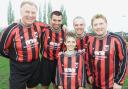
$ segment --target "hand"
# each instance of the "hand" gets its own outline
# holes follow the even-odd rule
[[[91,75],[88,79],[90,84],[94,83],[93,82],[93,79]]]
[[[58,86],[58,89],[63,89],[63,86]]]
[[[114,89],[121,89],[122,87],[122,86],[116,83],[114,83],[113,88]]]
[[[84,89],[84,87],[79,87],[79,89]]]

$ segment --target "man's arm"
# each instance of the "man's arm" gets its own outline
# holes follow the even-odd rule
[[[123,85],[126,73],[127,67],[127,55],[126,44],[122,38],[120,37],[116,40],[115,44],[116,43],[115,47],[116,45],[115,51],[116,49],[115,62],[117,64],[114,64],[119,66],[116,66],[115,71],[116,71],[115,74],[115,78],[114,79],[116,84],[121,85]]]
[[[13,31],[13,29],[18,25],[15,23],[11,25],[6,29],[5,29],[4,33],[2,35],[0,43],[0,51],[1,55],[5,57],[9,57],[8,52],[9,54],[9,48],[11,45],[12,40],[14,35],[12,31]]]

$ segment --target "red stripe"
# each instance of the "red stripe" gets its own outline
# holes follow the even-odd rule
[[[15,30],[13,30],[12,29],[14,28],[11,29],[12,31],[11,32],[8,37],[7,40],[5,39],[7,43],[4,43],[5,45],[4,49],[7,49],[10,45],[12,41],[13,37],[15,33]],[[17,29],[16,27],[15,29]]]
[[[36,32],[35,33],[34,28],[32,28],[32,38],[36,39],[38,41],[34,42],[35,54],[35,60],[39,59],[38,58],[39,50],[38,43],[39,45],[38,40],[35,34]],[[38,33],[38,32],[37,31],[37,33]],[[39,37],[39,34],[38,35]]]
[[[77,44],[77,48],[78,50],[81,49],[80,44],[80,39],[78,38],[76,42]]]
[[[110,47],[109,58],[110,58],[109,61],[109,65],[112,65],[110,66],[109,67],[109,86],[112,87],[113,86],[114,76],[114,71],[115,73],[114,68],[114,56],[113,52],[114,54],[114,49],[115,43],[114,39],[111,39]],[[111,60],[110,61],[110,59],[111,59]]]
[[[76,76],[75,75],[71,77],[71,89],[76,89],[75,86],[75,82],[76,78],[75,80]],[[76,57],[77,56],[74,56],[71,58],[72,62],[71,68],[75,69]],[[70,60],[69,59],[69,61],[70,61]],[[74,75],[74,72],[73,73]]]
[[[120,51],[119,54],[119,59],[124,59],[123,58],[124,56],[123,55],[121,42],[119,40],[115,39],[115,40],[118,45],[118,50]],[[123,60],[119,60],[121,61]]]
[[[64,68],[68,68],[68,58],[66,56],[64,59]],[[64,89],[67,89],[67,78],[68,77],[64,76]]]
[[[105,81],[106,83],[105,78],[105,57],[104,59],[105,55],[104,54],[104,57],[102,57],[101,62],[101,73],[100,71],[101,78],[100,76],[101,80],[101,86],[105,86]],[[103,46],[102,51],[104,51],[105,53],[104,47],[105,49],[106,41],[106,37],[103,41]]]
[[[20,33],[18,29],[16,30],[16,34],[15,38],[17,42],[16,41],[16,46],[18,58],[18,61],[23,62],[23,53],[21,52],[23,52],[22,48],[21,39],[18,39],[18,42],[16,38],[21,36],[20,35],[19,33]]]
[[[28,60],[26,61],[31,62],[32,60],[32,52],[31,47],[32,46],[28,45],[27,50],[27,54],[25,55],[28,55],[28,59],[27,57]],[[25,28],[24,31],[23,29],[24,33],[25,41],[29,40],[29,34],[28,36],[29,32],[28,34],[28,29]]]
[[[79,59],[79,63],[78,76],[78,82],[80,87],[82,84],[82,76],[83,78],[82,73],[82,65],[83,67],[82,60],[82,56],[80,55]],[[76,60],[78,60],[77,58]]]
[[[54,60],[53,53],[55,40],[56,35],[55,37],[55,32],[52,32],[52,38],[51,42],[53,43],[52,47],[49,48],[51,48],[50,51],[50,56],[51,60]]]
[[[95,60],[94,62],[95,70],[96,80],[96,84],[98,87],[98,80],[99,82],[98,78],[98,74],[97,65],[98,60],[95,56]],[[98,51],[99,49],[99,40],[96,40],[95,51]]]
[[[45,36],[43,40],[44,40],[44,48],[43,46],[44,50],[44,53],[42,55],[47,58],[47,51],[46,53],[47,49],[48,39],[49,35],[49,31],[46,31],[45,34]]]

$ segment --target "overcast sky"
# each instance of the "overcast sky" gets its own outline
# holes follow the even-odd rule
[[[61,5],[63,4],[66,9],[68,20],[68,27],[71,31],[73,29],[72,22],[73,18],[77,16],[81,16],[85,18],[86,23],[86,27],[88,27],[90,25],[90,21],[92,17],[93,16],[98,13],[100,13],[106,16],[108,20],[108,30],[115,32],[122,31],[128,32],[128,7],[127,0],[51,0],[53,8],[53,10],[59,10]],[[0,26],[5,27],[3,26],[7,26],[7,12],[8,2],[9,0],[0,0]],[[19,19],[20,18],[19,9],[20,4],[22,0],[11,0],[12,1],[12,5],[15,13],[15,19]],[[44,0],[32,0],[39,4],[43,3],[41,4],[43,5]],[[47,1],[49,0],[45,0]]]

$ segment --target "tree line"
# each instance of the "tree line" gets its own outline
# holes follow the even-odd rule
[[[52,9],[52,4],[50,0],[47,4],[46,1],[47,0],[45,0],[43,4],[40,4],[38,8],[39,8],[39,9],[38,13],[39,11],[38,16],[38,20],[45,23],[49,24],[50,22],[50,15],[53,10]],[[12,23],[13,21],[14,23],[15,18],[14,11],[12,7],[12,3],[11,0],[9,0],[8,8],[7,15],[7,19],[8,25]],[[66,10],[64,6],[65,5],[61,5],[60,10],[62,12],[63,16],[62,23],[66,25],[67,25],[67,17]]]

